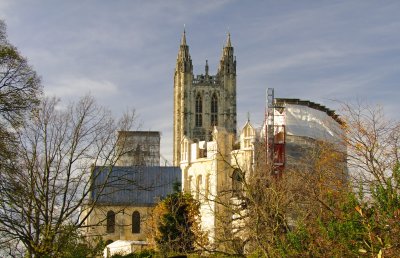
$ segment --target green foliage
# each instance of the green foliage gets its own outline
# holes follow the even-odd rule
[[[157,257],[155,251],[151,250],[144,250],[140,252],[137,252],[125,255],[121,255],[117,254],[112,256],[112,258],[144,258]]]
[[[361,255],[368,255],[377,256],[379,253],[384,254],[388,257],[393,257],[400,252],[398,232],[400,232],[400,204],[398,192],[393,186],[398,184],[395,179],[399,176],[394,176],[394,181],[384,185],[375,185],[371,186],[372,197],[369,201],[357,199],[357,195],[351,192],[345,193],[346,198],[338,201],[331,207],[335,212],[321,213],[313,219],[298,225],[292,231],[288,232],[277,247],[282,257],[326,256],[329,257],[357,257]],[[393,171],[394,174],[399,171]]]
[[[28,63],[26,59],[19,54],[18,50],[7,41],[5,26],[4,22],[0,20],[0,122],[15,126],[16,126],[24,121],[26,113],[37,107],[42,90],[39,78],[36,73]]]
[[[0,20],[0,169],[6,171],[11,171],[15,169],[13,166],[15,157],[17,156],[15,135],[15,131],[24,121],[28,113],[38,105],[41,92],[40,80],[36,73],[28,64],[26,59],[21,56],[16,48],[7,41],[6,28],[4,21]]]
[[[182,253],[189,253],[195,251],[195,244],[198,227],[196,219],[199,215],[199,204],[190,194],[181,192],[179,186],[175,184],[174,188],[175,192],[166,197],[158,206],[156,209],[160,214],[160,219],[156,226],[158,232],[155,239],[158,249],[162,252],[167,253],[171,252]]]

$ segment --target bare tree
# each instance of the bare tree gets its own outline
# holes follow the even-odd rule
[[[122,154],[116,147],[117,139],[116,130],[129,130],[133,125],[135,116],[134,112],[124,115],[120,121],[116,122],[111,116],[109,111],[97,105],[91,97],[87,96],[65,108],[58,106],[59,102],[54,98],[43,99],[39,109],[31,114],[28,121],[17,130],[18,148],[18,157],[12,165],[12,170],[2,171],[0,181],[0,233],[4,236],[0,240],[2,244],[17,242],[22,245],[28,257],[61,256],[65,244],[63,240],[73,231],[81,227],[96,204],[96,200],[91,200],[85,211],[87,215],[80,219],[81,211],[80,207],[89,197],[93,187],[91,183],[98,174],[94,172],[94,166],[107,166],[111,174],[111,169]],[[101,193],[108,181],[97,188],[96,192]]]
[[[353,176],[358,183],[362,182],[368,187],[371,183],[386,186],[392,182],[393,176],[392,171],[395,165],[399,163],[400,139],[400,122],[389,120],[384,113],[382,107],[378,106],[373,106],[361,103],[351,104],[342,104],[342,108],[346,124],[345,128],[349,159],[349,164]]]

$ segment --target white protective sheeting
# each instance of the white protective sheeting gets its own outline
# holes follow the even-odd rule
[[[286,131],[287,135],[291,135],[309,137],[313,139],[326,141],[333,142],[337,142],[341,140],[342,131],[337,121],[336,121],[325,112],[315,109],[311,108],[307,106],[291,104],[285,104],[286,127]]]
[[[142,241],[122,240],[118,240],[106,246],[103,253],[105,258],[111,257],[112,255],[117,254],[124,255],[132,253],[136,251],[141,250],[142,246],[148,245],[146,241]]]

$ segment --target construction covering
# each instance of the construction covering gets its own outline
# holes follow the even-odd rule
[[[106,246],[106,247],[103,252],[104,258],[109,258],[113,256],[114,255],[121,255],[119,256],[131,254],[136,251],[140,251],[144,248],[143,247],[148,245],[149,244],[145,241],[141,241],[123,240],[118,240],[114,242]]]
[[[285,124],[286,134],[295,136],[308,137],[317,140],[321,140],[331,142],[336,142],[336,143],[342,139],[340,124],[334,119],[325,112],[320,110],[301,105],[291,104],[285,103]]]

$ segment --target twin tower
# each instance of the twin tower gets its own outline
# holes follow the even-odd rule
[[[184,136],[194,141],[207,141],[212,140],[212,130],[214,126],[224,127],[228,132],[236,134],[237,119],[236,110],[236,59],[234,55],[234,50],[231,44],[230,34],[228,34],[216,75],[210,75],[207,60],[205,67],[205,73],[194,77],[192,61],[189,52],[189,47],[186,42],[186,35],[184,30],[182,37],[177,59],[174,77],[174,101],[173,162],[175,166],[179,166],[181,155],[181,144]]]

